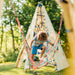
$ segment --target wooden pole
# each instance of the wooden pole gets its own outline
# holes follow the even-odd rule
[[[72,57],[70,65],[69,71],[67,71],[67,75],[72,75],[70,74],[75,75],[75,70],[74,72],[75,68],[75,37],[74,32],[75,34],[75,27],[74,29],[75,25],[74,27],[75,23],[75,20],[74,22],[75,18],[75,13],[74,15],[75,11],[75,4],[74,6],[75,0],[73,4],[72,5],[71,0],[68,0],[68,2],[69,3],[60,2],[60,0],[59,1],[57,0],[55,1],[60,5],[61,5],[62,10],[63,8],[63,14],[65,25],[65,26],[67,33],[68,40],[71,52],[72,56]],[[66,1],[67,1],[67,0],[66,0]]]

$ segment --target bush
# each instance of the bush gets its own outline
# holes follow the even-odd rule
[[[16,50],[15,52],[9,51],[6,53],[1,53],[1,56],[0,63],[5,62],[16,61],[18,55],[18,51]]]
[[[0,63],[3,63],[4,62],[4,58],[0,53]]]

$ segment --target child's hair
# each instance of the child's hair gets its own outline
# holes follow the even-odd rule
[[[45,31],[41,31],[38,36],[38,40],[42,41],[46,41],[48,37],[47,33]]]

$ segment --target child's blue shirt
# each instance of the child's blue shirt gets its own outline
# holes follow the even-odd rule
[[[45,41],[40,41],[36,38],[38,37],[36,36],[32,39],[34,40],[32,46],[38,46],[44,43],[45,42],[49,42],[49,40]]]

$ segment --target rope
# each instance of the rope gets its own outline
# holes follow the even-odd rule
[[[17,23],[18,23],[20,30],[21,31],[24,42],[24,45],[26,48],[27,53],[29,54],[29,47],[27,41],[24,37],[23,31],[20,24],[19,20],[17,16],[13,5],[11,0],[10,1],[11,5],[15,15]],[[32,58],[31,61],[31,62],[35,68]],[[31,55],[29,56],[31,57]],[[28,48],[27,49],[27,47],[28,47]],[[29,58],[29,57],[28,56],[28,58]]]
[[[59,31],[60,31],[62,26],[63,14],[61,16],[60,24]]]

